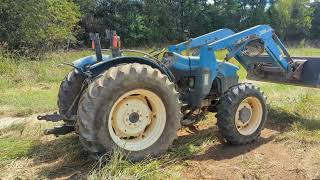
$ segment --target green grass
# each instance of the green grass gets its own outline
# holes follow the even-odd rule
[[[49,54],[45,57],[39,60],[31,60],[24,57],[19,57],[10,55],[2,50],[0,53],[0,116],[25,116],[37,113],[41,113],[56,110],[56,98],[60,83],[64,77],[71,69],[70,67],[57,67],[57,65],[66,62],[70,62],[84,56],[94,54],[92,51],[81,51],[61,52]],[[298,49],[290,49],[290,52],[294,55],[301,55],[305,56],[320,55],[320,49],[312,48],[300,48]],[[246,75],[244,68],[240,67],[239,75],[242,80]],[[222,51],[217,53],[218,58],[223,59],[226,52]],[[237,64],[234,59],[229,62]]]
[[[320,89],[315,89],[302,87],[298,87],[286,85],[273,84],[267,83],[258,83],[268,97],[269,109],[269,121],[277,125],[281,125],[287,128],[281,135],[278,139],[281,140],[290,140],[304,142],[320,142],[320,111],[319,113],[320,105]]]
[[[289,51],[292,56],[320,56],[320,48],[289,48]]]
[[[66,74],[70,71],[71,67],[57,67],[57,65],[66,62],[70,62],[81,57],[92,54],[90,51],[74,51],[70,52],[63,52],[50,54],[42,59],[38,60],[31,60],[24,57],[13,57],[4,53],[0,54],[0,115],[7,116],[5,115],[18,116],[24,116],[36,113],[52,111],[56,109],[56,98],[59,85]]]
[[[6,160],[14,159],[19,158],[24,156],[28,156],[31,150],[32,151],[35,144],[35,142],[31,140],[19,139],[12,138],[8,137],[9,138],[0,138],[0,148],[1,146],[0,153],[0,162]]]

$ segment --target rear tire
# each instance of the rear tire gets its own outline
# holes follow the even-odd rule
[[[57,103],[59,110],[59,114],[63,115],[67,115],[69,109],[79,93],[80,93],[85,77],[79,73],[76,69],[75,69],[68,73],[68,74],[61,83],[58,95],[58,99]],[[76,115],[77,111],[77,105],[75,105],[75,108],[73,108],[68,116]]]
[[[175,88],[174,84],[168,80],[167,76],[162,74],[159,70],[146,65],[134,63],[130,64],[119,65],[108,70],[101,76],[95,79],[88,87],[80,99],[78,111],[78,119],[80,138],[81,143],[90,154],[97,159],[106,153],[114,150],[120,148],[127,154],[129,159],[133,161],[138,161],[148,156],[156,157],[164,153],[169,147],[177,136],[177,132],[180,127],[181,112],[181,104],[179,101],[179,95]]]
[[[221,133],[223,137],[228,142],[232,144],[246,144],[251,142],[257,139],[260,135],[266,121],[267,117],[266,99],[260,89],[249,83],[244,83],[233,87],[226,91],[219,101],[217,107],[217,112],[216,116],[217,120],[217,124]]]

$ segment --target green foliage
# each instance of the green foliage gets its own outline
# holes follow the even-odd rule
[[[312,3],[312,7],[314,11],[313,18],[312,17],[312,21],[311,36],[314,38],[318,38],[319,40],[320,36],[320,1],[316,1]]]
[[[260,24],[270,24],[283,39],[297,41],[320,37],[320,2],[305,0],[211,0],[209,4],[207,0],[93,0],[69,0],[65,1],[51,0],[39,1],[35,0],[25,1],[19,0],[15,1],[3,0],[0,4],[0,44],[6,44],[11,51],[16,50],[27,53],[32,52],[43,52],[65,46],[69,40],[78,46],[90,44],[88,32],[99,32],[104,40],[105,29],[116,30],[121,37],[124,45],[132,47],[176,43],[185,40],[190,37],[194,37],[225,27],[238,31]],[[102,46],[108,47],[109,43],[102,39]]]
[[[309,2],[308,0],[302,0],[304,1],[296,0],[279,0],[278,2],[273,4],[269,10],[270,16],[270,23],[277,31],[281,36],[287,39],[295,40],[300,39],[306,38],[310,34],[311,24],[313,9],[307,6]]]
[[[319,11],[315,10],[318,6],[317,2],[310,3],[310,0],[214,0],[213,3],[208,3],[207,0],[142,0],[137,1],[127,0],[100,0],[96,5],[96,10],[88,14],[92,17],[84,20],[83,27],[88,31],[104,32],[104,29],[113,29],[118,31],[126,46],[143,46],[152,44],[173,43],[184,40],[188,37],[195,37],[217,29],[226,27],[238,31],[260,24],[271,24],[281,38],[288,40],[301,40],[319,34],[317,30],[319,25],[318,18]]]
[[[6,0],[0,1],[0,42],[7,45],[10,50],[18,50],[27,53],[33,52],[40,53],[46,50],[63,46],[63,45],[67,44],[67,39],[71,39],[75,40],[72,31],[79,20],[80,16],[79,7],[71,1],[45,0],[42,1],[34,0],[25,1],[21,0],[16,1]]]
[[[0,162],[6,160],[8,160],[22,157],[27,155],[33,150],[33,146],[35,143],[34,141],[28,140],[22,140],[11,138],[0,138],[0,148],[1,146],[0,155]]]

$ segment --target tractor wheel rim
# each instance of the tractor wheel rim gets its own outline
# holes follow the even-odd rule
[[[165,107],[160,97],[151,91],[142,89],[130,91],[121,96],[112,107],[109,117],[108,125],[108,129],[112,139],[117,145],[126,150],[133,151],[139,151],[145,149],[149,147],[157,141],[160,137],[165,127],[166,121],[166,112]]]
[[[235,116],[235,124],[237,129],[240,134],[245,135],[250,135],[254,133],[259,127],[261,123],[262,119],[263,113],[262,105],[260,101],[257,97],[253,97],[251,96],[246,98],[239,104]],[[246,118],[241,117],[241,114],[243,110],[250,111],[250,114],[245,116]]]

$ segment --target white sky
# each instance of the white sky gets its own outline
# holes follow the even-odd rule
[[[214,2],[214,0],[208,0],[208,2],[207,0],[208,4],[213,4]]]

